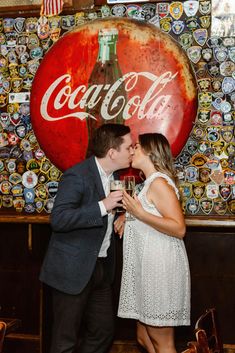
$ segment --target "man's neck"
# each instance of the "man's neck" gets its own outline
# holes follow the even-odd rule
[[[108,176],[114,172],[113,165],[110,164],[112,164],[108,158],[98,158],[96,157],[97,160],[100,165],[106,174]]]

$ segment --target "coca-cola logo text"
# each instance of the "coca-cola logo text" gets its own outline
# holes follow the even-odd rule
[[[67,74],[62,75],[51,84],[45,93],[42,99],[40,112],[43,118],[48,121],[56,121],[68,118],[77,118],[81,120],[89,118],[96,120],[96,117],[90,114],[89,110],[96,106],[102,98],[100,94],[103,91],[107,91],[101,105],[101,115],[104,120],[113,120],[122,110],[123,120],[129,120],[135,113],[138,119],[156,119],[161,117],[171,99],[171,95],[161,94],[162,90],[167,86],[167,84],[177,77],[177,73],[165,72],[159,77],[148,72],[132,72],[126,74],[112,85],[99,85],[95,84],[88,88],[84,85],[80,85],[72,91],[70,84],[71,80],[71,75]],[[139,77],[147,78],[151,83],[150,87],[142,99],[137,95],[132,96],[128,101],[122,96],[115,98],[122,101],[122,105],[119,111],[112,114],[113,108],[110,104],[112,97],[120,85],[124,82],[125,91],[128,93],[138,84]],[[62,108],[66,105],[68,109],[72,113],[65,115],[61,115],[54,117],[50,115],[49,110],[51,104],[57,112],[63,112]],[[55,93],[56,95],[54,99],[51,98]],[[115,102],[111,105],[116,105]]]

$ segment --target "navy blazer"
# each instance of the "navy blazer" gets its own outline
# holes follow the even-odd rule
[[[59,186],[51,216],[51,224],[53,232],[51,237],[46,255],[44,259],[40,275],[40,280],[52,287],[65,293],[72,294],[77,294],[81,292],[88,282],[93,272],[95,265],[107,228],[107,216],[102,217],[98,201],[104,199],[105,195],[94,156],[67,170],[63,175],[61,180]],[[109,282],[112,282],[114,274],[114,235],[112,234],[110,247],[108,251],[107,268]]]

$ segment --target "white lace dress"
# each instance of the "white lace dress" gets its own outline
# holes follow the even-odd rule
[[[118,312],[119,317],[136,319],[146,324],[154,326],[178,326],[190,324],[190,276],[188,260],[183,240],[160,232],[145,224],[136,219],[126,222],[123,243],[124,250],[122,279]],[[167,175],[157,172],[145,180],[143,189],[139,193],[138,197],[145,210],[156,215],[161,216],[156,207],[147,201],[146,193],[151,183],[155,178],[160,177],[165,178],[169,184],[173,186],[178,197],[178,191],[174,183]]]

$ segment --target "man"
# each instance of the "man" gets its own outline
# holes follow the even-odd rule
[[[72,353],[78,343],[78,336],[82,322],[84,330],[84,335],[78,349],[79,353],[105,353],[113,339],[114,316],[112,307],[111,288],[114,272],[114,262],[113,209],[118,206],[122,198],[122,191],[109,192],[109,184],[115,171],[129,167],[133,153],[131,136],[129,127],[118,124],[104,124],[95,131],[93,139],[93,156],[67,170],[62,177],[51,216],[51,224],[53,232],[47,253],[45,257],[40,276],[41,280],[53,288],[53,308],[54,320],[50,353]]]

